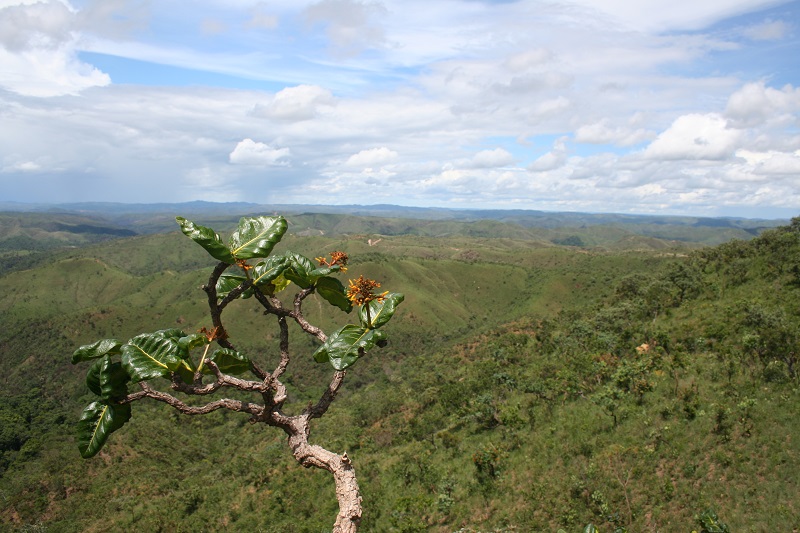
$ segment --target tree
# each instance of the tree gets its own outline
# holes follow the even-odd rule
[[[357,532],[362,514],[360,491],[352,464],[346,453],[339,455],[309,441],[311,420],[322,417],[336,397],[349,367],[375,346],[384,347],[387,336],[381,328],[391,319],[403,298],[403,294],[390,292],[374,293],[380,284],[362,276],[349,282],[347,289],[333,274],[345,272],[348,256],[342,252],[332,252],[329,258],[316,258],[318,265],[295,252],[271,253],[288,228],[286,219],[278,217],[243,217],[226,245],[215,231],[177,216],[182,232],[200,245],[218,262],[204,287],[209,307],[211,325],[199,332],[189,333],[173,328],[138,335],[124,342],[114,339],[103,339],[76,349],[71,362],[94,361],[87,374],[87,386],[99,398],[85,408],[78,424],[78,442],[81,455],[88,459],[100,451],[110,434],[124,426],[131,416],[131,406],[136,401],[147,398],[166,403],[185,415],[199,415],[225,409],[249,414],[251,423],[262,423],[282,429],[288,435],[288,444],[294,457],[303,466],[324,469],[333,475],[339,508],[333,531],[337,533]],[[279,363],[268,373],[253,359],[237,350],[231,342],[222,319],[223,312],[235,299],[254,298],[264,308],[264,314],[276,318],[279,334]],[[281,378],[292,358],[288,321],[295,321],[301,331],[322,343],[312,356],[318,362],[332,364],[333,372],[330,382],[316,403],[309,403],[300,414],[290,415],[283,412],[287,394]],[[347,313],[358,307],[358,324],[348,324],[329,335],[310,323],[303,314],[303,303],[314,292],[333,306]],[[175,395],[206,396],[221,392],[227,388],[254,394],[254,401],[223,398],[200,405],[190,405]],[[293,283],[298,289],[290,303],[285,303],[276,295]],[[168,380],[171,393],[157,390],[150,382],[162,378]],[[131,393],[128,386],[137,383],[140,390]],[[244,379],[238,376],[249,373],[257,379]],[[228,273],[230,267],[238,268],[238,272]],[[212,342],[219,346],[211,351]]]

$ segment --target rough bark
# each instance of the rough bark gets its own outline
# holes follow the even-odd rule
[[[288,440],[290,448],[296,460],[305,467],[316,467],[329,471],[334,477],[336,493],[339,506],[339,511],[333,529],[333,533],[356,533],[360,524],[362,515],[362,500],[354,469],[352,464],[346,453],[339,455],[329,451],[317,445],[308,444],[308,417],[296,417],[288,430],[289,436]]]

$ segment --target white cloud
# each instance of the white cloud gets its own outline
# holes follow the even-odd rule
[[[544,172],[554,170],[564,166],[567,160],[566,138],[561,138],[556,140],[551,151],[539,157],[528,166],[528,170],[536,172]]]
[[[0,86],[17,93],[30,96],[47,97],[77,93],[89,87],[109,85],[110,77],[78,59],[75,48],[78,23],[75,12],[65,3],[54,1],[11,5],[0,8]]]
[[[364,150],[350,156],[344,165],[349,167],[366,168],[378,167],[395,161],[398,157],[398,153],[386,147],[381,147]]]
[[[800,150],[790,153],[774,151],[762,152],[755,152],[747,150],[740,150],[736,152],[736,156],[745,159],[749,168],[752,172],[757,174],[777,176],[782,175],[793,176],[800,182]]]
[[[15,25],[0,19],[0,86],[38,99],[0,91],[2,186],[6,197],[21,198],[32,171],[42,183],[28,198],[44,190],[56,200],[82,197],[147,201],[147,191],[158,188],[164,198],[211,198],[347,203],[354,184],[369,186],[368,202],[644,212],[656,209],[711,214],[720,206],[753,204],[800,206],[800,186],[794,173],[800,142],[800,93],[796,71],[788,68],[798,44],[788,38],[796,2],[769,13],[779,25],[761,13],[702,30],[703,24],[765,5],[755,0],[713,1],[665,12],[665,1],[581,0],[574,2],[423,0],[303,0],[279,2],[205,0],[185,8],[174,3],[130,0],[82,0],[79,11],[51,1],[30,6],[44,17],[17,17]],[[110,85],[109,76],[80,60],[77,51],[99,53],[112,76],[127,64],[113,57],[141,60],[128,85]],[[204,20],[229,30],[201,40]],[[78,184],[59,190],[58,179]],[[755,40],[781,37],[780,44]],[[764,60],[752,66],[750,56]],[[148,74],[148,63],[160,66]]]
[[[108,85],[111,81],[109,76],[88,64],[79,61],[70,46],[64,46],[59,48],[46,50],[36,49],[13,53],[0,49],[0,64],[2,68],[0,75],[0,86],[14,92],[28,96],[47,97],[76,94],[87,88]]]
[[[680,117],[665,131],[660,134],[644,151],[644,156],[651,159],[684,160],[720,160],[731,156],[742,139],[742,134],[740,130],[728,127],[727,121],[721,116],[717,114],[689,114]]]
[[[655,134],[652,132],[642,128],[632,129],[634,128],[618,126],[616,127],[609,126],[609,119],[604,119],[598,122],[581,126],[575,131],[575,141],[583,143],[598,144],[611,144],[619,146],[632,146],[654,138]]]
[[[472,165],[477,168],[491,168],[502,167],[513,163],[515,157],[509,152],[502,148],[497,148],[492,150],[484,150],[477,153],[475,155],[472,159]]]
[[[18,52],[33,49],[56,49],[73,40],[74,14],[65,3],[55,0],[31,4],[11,5],[0,9],[0,45],[10,52]]]
[[[286,160],[290,155],[290,148],[276,148],[260,142],[256,142],[248,138],[239,142],[229,156],[230,163],[238,165],[271,166],[289,164]]]
[[[795,88],[788,84],[779,90],[765,85],[764,80],[756,83],[749,83],[730,96],[726,107],[725,114],[735,124],[742,127],[753,127],[769,122],[782,121],[790,123],[796,121],[796,115],[800,110],[800,88]]]
[[[292,121],[299,121],[312,119],[321,109],[335,105],[336,101],[330,91],[319,86],[305,85],[294,86],[283,89],[276,94],[270,103],[264,106],[260,105],[255,108],[255,114],[279,120]]]

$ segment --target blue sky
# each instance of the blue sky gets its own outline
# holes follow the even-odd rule
[[[734,216],[784,218],[800,213],[800,1],[760,0],[573,0],[529,1],[433,0],[157,1],[135,0],[0,0],[0,200],[30,202],[115,201],[121,202],[248,201],[265,203],[366,204]]]

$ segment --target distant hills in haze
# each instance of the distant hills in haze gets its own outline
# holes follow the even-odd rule
[[[0,212],[72,213],[90,216],[94,215],[112,219],[125,218],[138,214],[170,214],[179,213],[221,216],[229,216],[268,212],[287,214],[318,213],[391,218],[405,218],[431,220],[455,220],[466,221],[491,220],[518,224],[524,227],[538,227],[549,228],[617,224],[623,225],[640,224],[677,225],[738,228],[754,231],[786,224],[786,219],[758,219],[731,217],[697,217],[691,216],[564,212],[557,212],[517,209],[463,209],[432,207],[408,207],[388,204],[362,205],[265,204],[242,202],[228,202],[224,203],[201,201],[178,203],[133,203],[91,202],[52,204],[0,202]]]
[[[425,237],[449,237],[456,236],[540,241],[544,245],[613,249],[657,249],[713,245],[735,239],[748,240],[758,235],[764,230],[786,224],[789,220],[774,220],[739,218],[556,212],[515,209],[461,209],[388,205],[339,205],[261,204],[242,202],[219,203],[202,201],[179,203],[130,204],[126,203],[94,202],[51,204],[0,202],[0,250],[22,250],[39,251],[143,234],[171,232],[176,230],[175,215],[181,215],[225,231],[236,224],[241,216],[259,214],[283,214],[289,219],[291,232],[301,235],[341,235],[364,234],[387,235],[415,235]]]

